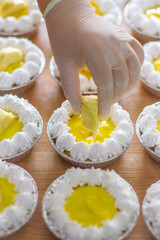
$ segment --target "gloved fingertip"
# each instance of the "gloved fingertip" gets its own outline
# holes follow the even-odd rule
[[[103,104],[99,103],[99,116],[102,121],[105,120],[107,120],[109,118],[110,114],[110,107],[106,107],[106,105],[104,106]]]
[[[80,115],[81,109],[81,100],[77,98],[78,99],[74,99],[70,101],[71,103],[72,108],[74,113],[78,115],[79,113]]]

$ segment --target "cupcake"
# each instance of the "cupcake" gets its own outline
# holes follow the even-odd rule
[[[5,38],[1,37],[0,40],[0,95],[3,95],[7,93],[21,94],[28,90],[34,84],[36,79],[42,72],[44,68],[45,64],[45,57],[43,53],[37,46],[27,39],[23,38],[12,38],[14,37]]]
[[[28,34],[36,29],[41,22],[42,24],[43,20],[42,15],[38,7],[37,1],[35,0],[2,0],[0,3],[0,35],[3,36],[15,35],[15,36]]]
[[[151,0],[153,1],[147,0],[131,0],[126,6],[124,10],[124,14],[126,22],[127,22],[132,29],[137,38],[146,42],[155,39],[160,39],[160,0]]]
[[[160,102],[157,102],[157,103],[150,105],[144,108],[142,112],[139,116],[136,123],[136,130],[137,136],[140,142],[143,146],[150,157],[159,163],[160,163]]]
[[[160,97],[160,42],[156,41],[157,42],[152,42],[146,43],[143,47],[145,55],[145,59],[143,64],[141,68],[141,72],[140,76],[142,83],[146,90],[156,97]]]
[[[147,189],[145,197],[143,201],[142,210],[143,215],[146,225],[151,233],[155,239],[159,240],[160,238],[160,200],[159,202],[160,194],[160,181],[157,182],[153,184]]]
[[[90,169],[71,168],[66,171],[66,173],[54,181],[47,190],[44,196],[42,204],[43,217],[48,227],[57,238],[63,240],[76,240],[74,239],[83,240],[109,240],[120,240],[127,236],[129,232],[133,229],[139,215],[139,204],[137,196],[132,187],[123,179],[113,171],[90,168]]]
[[[90,115],[89,118],[92,121],[88,122],[88,127],[83,124],[82,113],[79,115],[75,115],[68,100],[64,101],[61,106],[61,107],[55,110],[52,115],[48,123],[47,133],[49,141],[52,147],[67,161],[72,164],[76,166],[87,167],[95,166],[96,167],[103,167],[111,163],[123,153],[128,148],[132,141],[133,135],[133,126],[128,113],[117,103],[112,106],[110,116],[108,120],[102,121],[98,118],[98,106],[96,111],[91,101],[90,105],[86,105],[86,109]],[[93,101],[97,102],[96,96],[83,96],[82,101],[82,105],[85,101],[85,99],[93,99]],[[89,129],[89,125],[93,127],[92,129]],[[95,117],[97,113],[97,122]],[[88,109],[91,109],[90,113]]]
[[[85,68],[79,72],[79,76],[81,89],[81,92],[86,95],[95,94],[97,93],[97,88],[91,75],[90,72],[87,67]],[[55,62],[54,57],[52,57],[50,61],[49,68],[50,68],[50,72],[52,76],[61,87],[60,74],[58,68]]]
[[[95,13],[99,16],[104,18],[106,20],[110,22],[111,22],[116,25],[120,25],[122,21],[122,14],[120,9],[116,3],[115,1],[111,0],[90,0],[90,3],[94,9]]]
[[[38,197],[38,192],[37,187],[35,182],[29,173],[22,168],[16,165],[9,163],[0,161],[0,217],[0,238],[3,238],[9,236],[17,231],[27,223],[32,216],[34,212],[37,205]]]
[[[38,111],[26,100],[22,98],[21,99],[16,96],[10,95],[0,96],[0,159],[5,160],[11,162],[17,162],[28,153],[31,149],[38,141],[40,137],[42,132],[43,124],[42,119]]]

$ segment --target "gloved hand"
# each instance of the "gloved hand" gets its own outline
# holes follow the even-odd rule
[[[139,77],[140,71],[140,67],[143,62],[144,56],[141,45],[132,37],[127,33],[123,31],[119,28],[112,24],[103,20],[103,18],[96,15],[88,0],[63,0],[48,12],[46,18],[46,22],[48,30],[50,41],[55,59],[59,69],[63,89],[65,96],[70,102],[73,108],[74,112],[78,114],[80,112],[81,102],[79,71],[87,66],[97,86],[99,105],[99,114],[102,119],[108,118],[111,105],[119,100],[122,95],[132,89]]]

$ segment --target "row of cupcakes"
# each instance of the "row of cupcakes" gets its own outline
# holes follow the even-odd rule
[[[3,0],[0,4],[0,36],[16,36],[30,34],[28,33],[32,32],[44,21],[41,13],[38,7],[37,0],[23,0],[19,1],[13,0],[9,1],[7,0]],[[116,4],[114,0],[89,0],[96,14],[113,23],[117,25],[120,25],[122,20],[122,14],[118,4]]]
[[[71,168],[66,171],[65,174],[54,180],[47,190],[43,198],[42,206],[43,218],[48,227],[55,236],[63,240],[73,240],[77,239],[82,240],[86,239],[105,240],[117,240],[124,239],[130,232],[136,224],[139,214],[139,203],[137,195],[129,183],[119,176],[116,172],[107,170],[95,169],[93,168],[89,169]],[[0,200],[0,238],[7,237],[17,231],[27,223],[33,215],[37,205],[38,199],[38,190],[35,181],[27,171],[20,167],[11,163],[0,161],[0,181],[1,185]],[[159,209],[159,204],[158,200],[160,189],[160,182],[158,181],[147,190],[142,206],[144,220],[148,228],[155,238],[159,239],[160,232]]]
[[[132,123],[129,115],[127,111],[123,110],[121,106],[117,103],[112,106],[109,119],[104,121],[99,120],[99,125],[96,138],[94,138],[93,132],[85,128],[82,122],[82,116],[74,114],[70,104],[67,100],[62,103],[61,107],[54,111],[48,123],[47,132],[49,141],[53,148],[67,161],[76,166],[87,167],[104,167],[111,163],[127,150],[132,141],[134,132]],[[42,134],[43,122],[39,112],[26,100],[13,95],[0,96],[0,159],[12,162],[16,162],[26,155],[37,142]],[[143,111],[138,118],[136,126],[136,132],[140,141],[151,157],[159,162],[160,160],[160,147],[159,143],[160,135],[160,104],[159,102],[152,105],[145,107]],[[93,96],[89,96],[90,99]]]
[[[43,53],[40,48],[39,48],[29,40],[25,38],[19,38],[11,37],[5,38],[1,37],[0,40],[0,95],[3,95],[7,93],[20,94],[29,89],[34,84],[36,79],[42,72],[45,66],[45,57]],[[143,46],[145,54],[145,60],[143,65],[142,65],[140,77],[145,88],[152,94],[160,98],[160,42],[149,42]],[[83,94],[96,94],[97,88],[89,71],[87,67],[79,72],[80,83]],[[57,67],[53,57],[52,57],[50,61],[50,72],[54,79],[60,84],[60,74]]]

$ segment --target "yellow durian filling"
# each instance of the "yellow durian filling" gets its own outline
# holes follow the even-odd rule
[[[157,57],[159,58],[154,59],[152,63],[154,67],[155,71],[159,72],[160,74],[160,56]]]
[[[17,19],[21,17],[22,16],[28,15],[29,14],[28,1],[26,0],[2,0],[0,4],[0,15],[2,18],[6,18],[10,16],[17,18]]]
[[[83,75],[84,76],[89,80],[91,79],[91,75],[90,72],[86,66],[84,69],[79,72],[79,74]]]
[[[160,133],[160,119],[157,123],[157,128],[156,128]]]
[[[15,190],[15,188],[14,184],[13,184],[6,178],[1,178],[0,176],[0,213],[2,213],[5,208],[9,206],[14,204],[15,202],[15,197],[18,192],[18,191]]]
[[[97,186],[83,186],[75,189],[75,190],[70,196],[65,199],[66,202],[64,206],[64,210],[68,213],[71,220],[76,221],[84,227],[87,227],[91,225],[94,226],[101,227],[104,221],[113,219],[114,216],[118,210],[115,205],[115,200],[104,188]]]
[[[70,120],[69,119],[68,125],[70,128],[69,133],[71,133],[75,138],[77,142],[82,141],[87,143],[90,144],[93,142],[97,142],[99,141],[100,143],[104,142],[105,139],[110,138],[111,133],[113,132],[116,126],[113,123],[110,118],[107,120],[103,121],[99,120],[99,126],[97,130],[97,135],[95,139],[94,140],[93,131],[88,130],[85,128],[84,127],[82,123],[82,119],[81,115],[73,115]]]
[[[93,0],[90,1],[90,2],[92,6],[93,7],[96,14],[102,17],[102,16],[106,15],[100,10],[100,6]]]
[[[144,13],[149,19],[158,20],[159,22],[160,18],[160,6],[157,6],[150,8],[146,10],[145,11]]]

